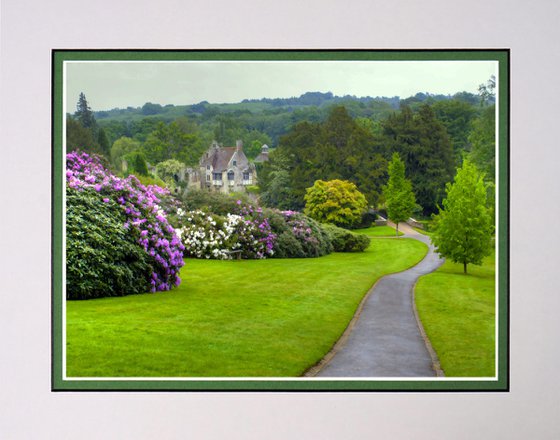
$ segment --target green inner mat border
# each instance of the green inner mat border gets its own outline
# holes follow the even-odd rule
[[[52,299],[51,309],[52,315],[52,376],[51,391],[225,391],[250,392],[261,391],[358,392],[362,391],[403,392],[509,391],[509,228],[510,108],[510,50],[505,48],[488,49],[373,49],[263,50],[259,49],[217,50],[103,49],[52,49],[52,158],[51,162],[52,202]],[[229,379],[195,378],[186,380],[182,378],[104,378],[64,379],[63,374],[62,320],[63,300],[63,191],[64,187],[63,172],[65,162],[62,149],[63,93],[63,65],[66,61],[352,61],[494,61],[498,62],[499,171],[498,190],[498,303],[498,367],[496,379],[407,379],[385,380],[372,378],[360,379],[311,379],[307,378],[267,379]]]

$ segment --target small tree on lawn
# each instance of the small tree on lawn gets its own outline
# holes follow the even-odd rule
[[[359,222],[367,208],[367,202],[365,196],[359,191],[354,183],[337,179],[328,181],[317,180],[312,187],[307,188],[305,198],[306,204],[304,212],[312,218],[320,222],[331,223],[343,227],[351,227]]]
[[[411,215],[416,205],[415,196],[412,190],[411,182],[405,178],[405,166],[398,153],[394,153],[391,161],[388,167],[389,179],[387,184],[384,188],[384,194],[386,201],[387,215],[396,225],[396,233],[398,236],[398,230],[399,222],[406,221]]]
[[[432,239],[438,253],[456,263],[462,263],[466,275],[468,263],[480,265],[484,257],[491,253],[493,229],[491,212],[487,206],[487,189],[482,176],[474,165],[465,159],[462,168],[458,169],[453,184],[447,183],[447,196],[443,201],[443,209],[434,218],[435,227]]]

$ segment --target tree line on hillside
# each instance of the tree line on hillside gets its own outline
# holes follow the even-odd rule
[[[167,121],[157,117],[159,110],[177,110],[177,106],[145,105],[142,110],[145,116],[138,119],[97,119],[82,92],[79,98],[76,112],[67,118],[67,151],[76,149],[105,156],[118,173],[123,159],[133,166],[128,171],[146,170],[146,162],[155,166],[171,159],[188,166],[196,165],[200,157],[214,139],[224,145],[234,145],[236,139],[243,139],[246,155],[251,159],[258,155],[262,144],[272,145],[269,162],[259,166],[258,171],[261,201],[264,205],[286,209],[302,210],[304,206],[306,190],[318,180],[340,179],[352,182],[365,196],[369,207],[377,207],[384,203],[382,187],[387,184],[389,160],[396,151],[403,160],[416,197],[417,211],[429,216],[436,211],[444,196],[446,183],[450,182],[466,156],[493,182],[494,176],[494,142],[495,108],[493,101],[493,80],[481,86],[479,95],[457,94],[451,100],[422,93],[401,102],[398,111],[390,103],[377,100],[338,100],[345,105],[301,106],[295,110],[276,106],[263,100],[242,103],[234,110],[223,111],[223,105],[204,104],[197,114],[193,112]],[[328,102],[336,97],[309,94],[304,98]]]
[[[234,104],[212,104],[205,101],[192,105],[162,105],[149,102],[140,107],[132,107],[94,112],[99,125],[106,131],[111,144],[120,137],[125,136],[143,142],[159,123],[168,124],[184,116],[197,124],[206,137],[222,136],[221,141],[228,143],[234,142],[236,135],[260,134],[268,137],[267,144],[272,147],[277,146],[281,136],[286,133],[296,124],[303,121],[316,122],[325,121],[333,106],[344,106],[353,118],[361,117],[377,121],[386,118],[390,113],[399,109],[400,105],[407,104],[414,110],[422,104],[434,105],[438,103],[453,101],[475,108],[480,104],[481,96],[465,92],[458,93],[452,96],[420,93],[405,99],[397,97],[374,97],[335,96],[331,93],[309,92],[298,97],[269,99],[249,100]],[[218,123],[221,125],[219,133],[215,134]],[[486,99],[487,103],[492,103],[492,97]]]
[[[382,187],[387,183],[388,163],[393,153],[398,152],[405,164],[407,176],[411,181],[419,211],[426,215],[435,213],[444,196],[446,183],[451,181],[464,156],[470,156],[475,163],[488,172],[489,180],[495,177],[488,166],[488,156],[494,154],[494,143],[489,141],[493,132],[491,124],[482,123],[490,116],[491,110],[483,111],[478,119],[471,117],[472,124],[464,124],[464,130],[455,135],[464,142],[461,149],[454,151],[454,142],[446,127],[446,123],[437,117],[436,110],[443,113],[447,110],[444,106],[437,109],[423,104],[416,112],[406,105],[382,121],[379,128],[369,126],[358,119],[352,119],[343,106],[333,109],[328,119],[322,123],[303,122],[295,126],[288,134],[281,138],[279,145],[270,155],[270,161],[259,168],[259,182],[262,200],[266,204],[286,209],[302,209],[305,203],[304,198],[307,189],[317,180],[330,180],[337,179],[351,181],[365,195],[369,205],[375,207],[383,203]],[[455,119],[450,119],[450,124],[458,125]],[[486,142],[477,142],[480,137]],[[476,143],[471,149],[471,141]]]

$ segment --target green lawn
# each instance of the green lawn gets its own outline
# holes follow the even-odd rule
[[[427,231],[427,230],[415,227],[412,227],[415,231],[421,234],[429,236],[431,235],[431,232]]]
[[[493,255],[484,260],[482,266],[468,265],[468,275],[463,275],[463,265],[447,262],[434,273],[421,277],[416,287],[416,302],[420,318],[428,336],[439,358],[446,376],[465,377],[486,377],[495,375],[495,259]]]
[[[392,237],[396,236],[396,231],[394,227],[388,226],[370,226],[372,227],[362,229],[358,229],[351,231],[353,232],[366,235],[370,237],[386,237],[384,236]],[[399,231],[398,235],[400,236],[404,234],[400,231]]]
[[[187,260],[182,272],[183,284],[170,292],[81,301],[67,301],[67,373],[69,377],[106,376],[219,377],[298,376],[321,359],[342,334],[363,296],[378,278],[388,273],[404,270],[422,259],[427,250],[425,245],[413,239],[396,240],[373,240],[369,249],[362,253],[337,253],[314,259],[279,259],[240,261]]]

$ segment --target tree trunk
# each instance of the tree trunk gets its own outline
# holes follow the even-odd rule
[[[465,262],[463,263],[464,265],[464,274],[467,274],[467,264],[469,264]]]
[[[399,222],[396,222],[396,235],[398,238],[398,232]]]

